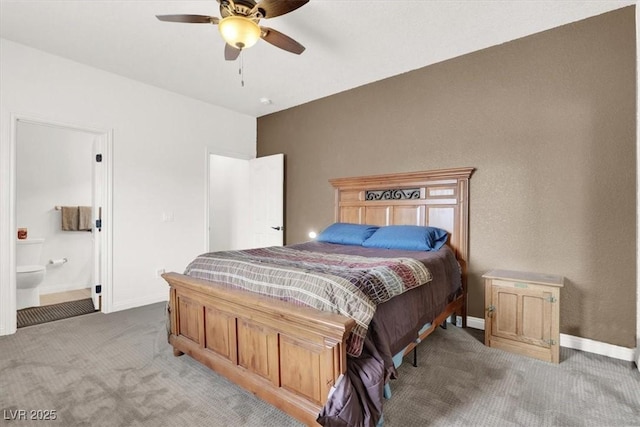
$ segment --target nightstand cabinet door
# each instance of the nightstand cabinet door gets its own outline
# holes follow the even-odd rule
[[[559,291],[565,279],[560,276],[554,276],[496,270],[485,275],[485,300],[486,304],[485,329],[485,345],[555,363],[559,363]]]
[[[552,293],[547,290],[538,288],[530,289],[515,288],[512,283],[494,280],[491,289],[495,308],[491,324],[491,335],[548,348],[551,342],[551,325]]]

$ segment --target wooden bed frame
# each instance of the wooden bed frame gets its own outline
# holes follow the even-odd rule
[[[287,303],[241,290],[230,289],[210,282],[175,273],[167,273],[162,276],[170,285],[170,342],[176,356],[185,353],[242,387],[308,425],[315,425],[318,414],[326,402],[329,391],[347,367],[346,339],[355,322],[343,316]],[[463,294],[451,303],[433,322],[433,327],[422,334],[422,340],[451,315],[461,315],[466,328],[466,266],[468,258],[468,182],[474,168],[458,168],[432,171],[335,179],[329,180],[335,188],[335,220],[341,222],[362,223],[378,225],[402,224],[429,225],[446,229],[450,234],[450,243],[463,269]],[[415,344],[404,350],[410,353]]]

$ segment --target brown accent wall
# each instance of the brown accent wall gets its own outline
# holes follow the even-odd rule
[[[564,275],[567,283],[561,293],[561,332],[626,347],[635,347],[636,297],[636,60],[634,7],[627,7],[350,90],[258,119],[258,156],[286,153],[286,243],[304,242],[310,229],[318,231],[333,222],[333,194],[329,178],[471,166],[477,168],[470,181],[470,316],[484,318],[482,274],[494,267]]]

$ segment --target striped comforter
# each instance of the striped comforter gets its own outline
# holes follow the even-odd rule
[[[360,355],[369,324],[374,314],[376,306],[403,292],[431,281],[431,274],[422,262],[411,258],[377,258],[307,251],[284,247],[269,247],[256,249],[207,253],[199,256],[186,267],[185,274],[201,279],[223,283],[246,290],[326,311],[335,312],[354,319],[356,324],[347,341],[347,354],[356,357]]]

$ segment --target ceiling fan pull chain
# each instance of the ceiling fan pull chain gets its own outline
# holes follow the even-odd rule
[[[243,50],[241,50],[240,53],[240,65],[239,72],[241,79],[241,86],[244,87],[244,83],[243,66]]]

